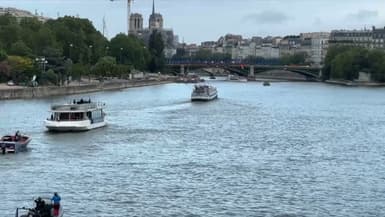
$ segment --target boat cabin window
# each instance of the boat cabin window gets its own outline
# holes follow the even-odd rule
[[[85,113],[76,112],[78,113],[56,113],[52,115],[51,114],[51,119],[59,121],[69,121],[80,120],[84,120],[85,115],[83,114]]]

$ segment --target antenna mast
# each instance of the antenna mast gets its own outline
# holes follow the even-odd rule
[[[103,16],[103,36],[106,37],[108,36],[106,36],[107,34],[107,28],[105,16]]]
[[[127,34],[129,34],[130,28],[130,24],[131,8],[131,4],[132,0],[127,0]]]

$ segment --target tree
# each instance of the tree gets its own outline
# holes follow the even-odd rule
[[[203,61],[206,60],[211,60],[213,55],[211,51],[207,49],[199,49],[196,53],[194,57],[195,60]]]
[[[95,74],[101,77],[101,78],[111,76],[113,75],[116,69],[116,60],[115,58],[110,56],[106,56],[99,59],[99,60],[93,68],[93,70],[94,74]]]
[[[20,82],[26,82],[30,80],[36,71],[34,67],[33,62],[30,58],[26,57],[16,56],[8,56],[8,60],[11,70],[11,76],[13,81],[17,83]]]
[[[292,55],[283,55],[281,58],[281,64],[286,65],[290,65],[294,64],[295,65],[306,64],[306,60],[307,56],[308,56],[306,52],[299,52]]]
[[[359,76],[359,72],[366,72],[372,74],[372,80],[374,81],[385,82],[385,52],[382,50],[370,50],[365,48],[357,47],[336,46],[332,46],[329,50],[328,54],[326,57],[323,72],[326,73],[324,79],[342,79],[351,81],[356,80]]]
[[[331,78],[331,65],[336,56],[352,48],[348,46],[343,46],[335,45],[329,47],[327,54],[324,61],[324,65],[322,71],[322,78],[323,80],[327,80]]]
[[[71,59],[68,59],[64,61],[64,72],[66,79],[68,85],[70,81],[70,77],[72,77],[73,63]]]
[[[19,40],[11,45],[10,52],[11,55],[26,56],[30,56],[32,55],[32,51],[23,41]]]
[[[128,36],[124,34],[119,34],[111,39],[109,46],[111,52],[111,56],[115,57],[119,64],[131,65],[135,68],[144,70],[150,59],[150,55],[143,42],[134,36]]]
[[[83,76],[89,69],[85,66],[83,64],[77,63],[78,64],[74,64],[72,68],[72,73],[73,79],[80,81],[81,81],[82,74]]]
[[[5,50],[0,49],[0,62],[3,61],[7,59],[7,52],[6,54]]]
[[[15,24],[11,24],[3,26],[0,29],[0,40],[5,48],[8,49],[10,48],[12,44],[19,40],[20,36],[21,29],[17,23]]]
[[[156,30],[154,30],[150,36],[149,43],[149,50],[151,55],[151,59],[149,65],[149,70],[152,72],[159,72],[163,70],[165,63],[165,58],[164,51],[165,47],[164,42],[162,36],[162,34]]]
[[[45,72],[44,71],[40,77],[39,82],[40,84],[44,84],[48,85],[51,84],[58,85],[59,79],[58,75],[51,69],[50,69]]]
[[[8,81],[11,77],[10,68],[9,64],[5,61],[1,61],[3,62],[0,62],[0,82]]]
[[[383,82],[385,82],[385,52],[382,50],[376,50],[378,49],[371,51],[368,55],[369,71],[372,75],[372,79],[376,81]]]

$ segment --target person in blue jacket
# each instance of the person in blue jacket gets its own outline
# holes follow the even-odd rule
[[[54,216],[58,216],[59,215],[60,205],[61,197],[57,194],[59,193],[55,192],[54,195],[51,200],[53,202]]]

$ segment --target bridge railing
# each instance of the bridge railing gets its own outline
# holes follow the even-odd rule
[[[166,59],[166,64],[169,65],[220,65],[269,65],[281,65],[281,64],[279,59],[268,59],[248,60],[235,59],[227,60],[204,60],[184,59]]]

